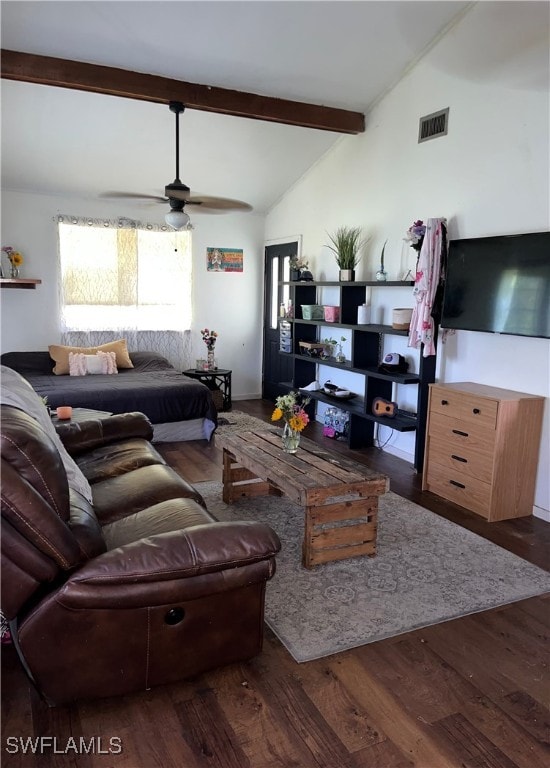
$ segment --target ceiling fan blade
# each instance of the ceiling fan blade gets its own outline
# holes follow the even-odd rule
[[[100,198],[117,199],[137,199],[145,201],[153,201],[163,203],[169,202],[167,198],[160,196],[136,193],[117,191],[109,191],[111,192],[106,192],[99,195]]]
[[[172,216],[175,213],[182,213],[186,205],[192,206],[192,212],[219,213],[231,211],[247,212],[252,210],[252,206],[239,200],[200,195],[191,196],[191,189],[179,179],[179,116],[185,111],[185,106],[180,102],[171,101],[169,105],[171,111],[175,113],[176,143],[176,176],[173,182],[165,186],[164,190],[165,196],[151,195],[119,191],[111,191],[101,194],[100,198],[114,199],[138,200],[144,202],[156,202],[164,204],[169,203],[170,211],[168,215]]]
[[[222,198],[200,195],[202,196],[193,196],[186,199],[185,204],[193,207],[193,212],[202,210],[207,211],[252,211],[252,206],[242,201],[226,198]]]

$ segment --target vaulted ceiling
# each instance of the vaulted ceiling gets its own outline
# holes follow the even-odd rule
[[[368,111],[472,4],[468,2],[364,2],[360,0],[285,2],[181,1],[159,2],[34,2],[3,0],[0,7],[2,49],[99,65],[225,89],[363,113],[368,121]],[[174,119],[166,104],[8,79],[1,79],[2,132],[2,185],[4,189],[91,198],[111,189],[158,195],[175,176]],[[219,195],[248,201],[258,212],[266,212],[302,174],[339,140],[341,133],[187,108],[181,119],[181,178],[195,193]]]

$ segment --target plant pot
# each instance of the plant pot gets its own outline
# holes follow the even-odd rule
[[[348,282],[355,281],[355,270],[340,270],[339,273],[339,281],[342,282]]]
[[[290,269],[289,277],[290,281],[299,281],[300,279],[300,271],[296,269]]]

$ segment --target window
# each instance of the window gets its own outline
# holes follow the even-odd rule
[[[191,233],[187,231],[172,231],[156,225],[138,226],[131,223],[108,222],[59,217],[58,224],[61,273],[61,298],[62,326],[64,331],[136,330],[141,331],[184,331],[190,328],[192,315],[191,300],[192,274]]]

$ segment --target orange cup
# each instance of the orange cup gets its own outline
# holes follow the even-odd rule
[[[72,418],[72,406],[59,406],[56,410],[57,417],[63,420]]]

